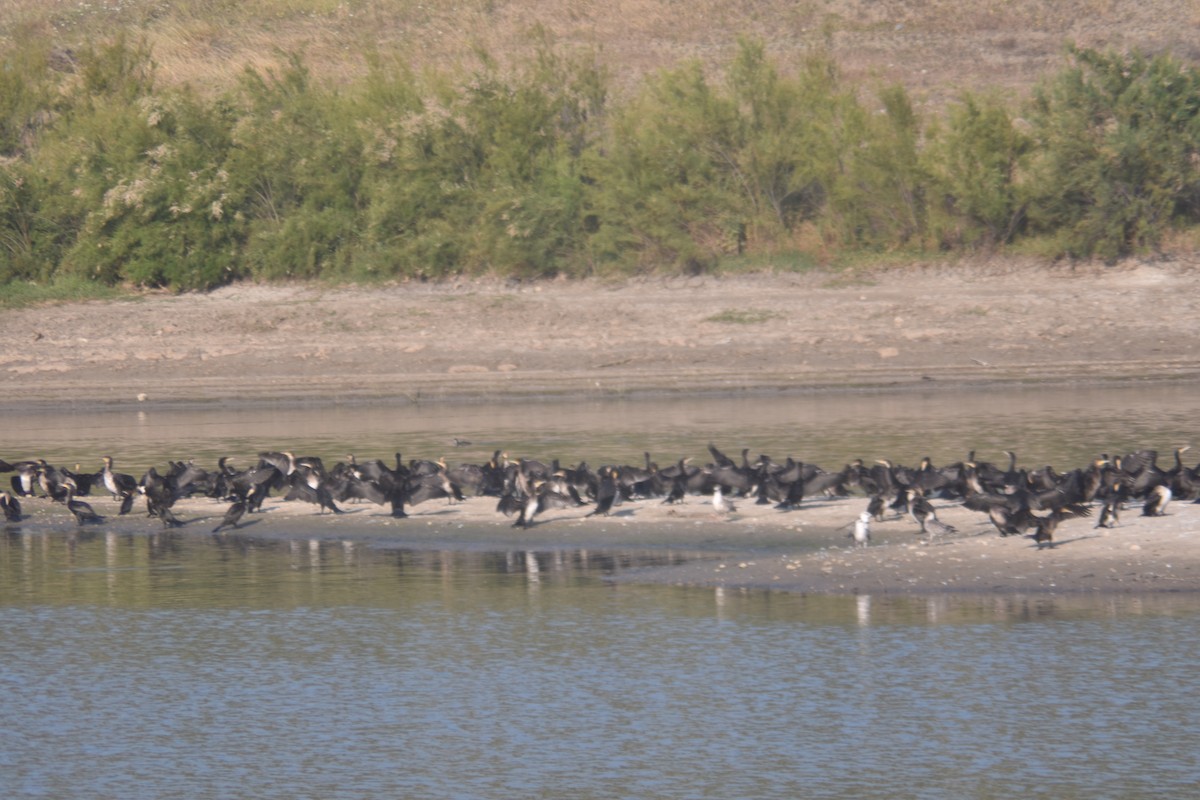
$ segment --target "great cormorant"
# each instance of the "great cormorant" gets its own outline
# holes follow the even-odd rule
[[[1166,508],[1172,498],[1172,493],[1170,488],[1165,484],[1159,484],[1149,492],[1143,505],[1142,516],[1164,516]]]
[[[247,510],[247,499],[238,499],[232,503],[225,513],[220,524],[217,525],[211,532],[215,534],[228,527],[238,528],[238,524]],[[255,490],[252,487],[251,492]]]
[[[1089,517],[1091,512],[1088,506],[1078,503],[1072,503],[1060,507],[1041,517],[1036,516],[1032,517],[1035,529],[1033,537],[1039,549],[1054,546],[1053,534],[1061,522],[1072,517]]]
[[[1097,490],[1094,495],[1101,503],[1101,511],[1095,527],[1113,528],[1118,524],[1120,512],[1128,498],[1124,481],[1118,476],[1110,476]]]
[[[613,468],[608,466],[602,466],[598,472],[599,481],[596,496],[596,503],[594,509],[586,515],[587,517],[596,516],[607,516],[613,506],[618,494],[618,489]]]
[[[75,517],[78,525],[101,523],[106,519],[95,512],[91,505],[84,501],[73,499],[76,487],[74,481],[68,478],[65,482],[68,491],[66,502],[67,507]]]
[[[31,497],[35,495],[34,486],[38,485],[38,478],[41,467],[47,464],[43,459],[19,461],[9,465],[16,473],[10,480],[13,492],[18,497]]]
[[[103,463],[102,478],[103,484],[108,492],[116,499],[122,499],[136,492],[138,485],[136,480],[132,475],[114,472],[112,468],[113,462],[111,456],[106,455],[102,457]]]
[[[19,500],[6,490],[0,493],[0,510],[3,514],[5,521],[10,523],[19,522],[22,518],[21,506]]]

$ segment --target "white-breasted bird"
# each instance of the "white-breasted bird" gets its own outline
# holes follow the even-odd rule
[[[723,495],[721,485],[714,486],[712,500],[713,508],[717,514],[727,514],[736,511],[735,505],[727,498]]]
[[[868,547],[870,539],[870,526],[872,514],[868,511],[864,511],[854,523],[853,529],[851,534],[857,546],[862,547]]]

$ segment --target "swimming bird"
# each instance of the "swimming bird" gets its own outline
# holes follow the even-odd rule
[[[854,523],[851,535],[858,547],[864,548],[868,546],[870,541],[870,528],[872,516],[871,511],[863,511]]]

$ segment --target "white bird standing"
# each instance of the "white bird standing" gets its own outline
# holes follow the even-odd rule
[[[870,539],[870,531],[871,513],[868,511],[863,511],[855,522],[853,530],[851,534],[858,547],[868,547]]]
[[[736,508],[732,502],[723,495],[721,485],[716,485],[713,491],[712,502],[715,512],[724,515],[736,511]]]

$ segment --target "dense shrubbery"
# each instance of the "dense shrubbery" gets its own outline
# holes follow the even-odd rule
[[[33,42],[5,54],[0,67],[0,282],[82,280],[188,289],[206,289],[239,278],[391,278],[491,272],[522,277],[711,269],[730,254],[850,252],[893,249],[962,251],[1036,237],[1061,255],[1111,258],[1157,246],[1171,229],[1200,222],[1200,72],[1166,55],[1150,58],[1072,49],[1072,64],[1041,86],[1029,108],[1013,109],[997,97],[966,95],[941,120],[922,121],[902,87],[883,87],[869,97],[843,82],[834,63],[816,56],[796,75],[781,75],[757,42],[746,40],[718,83],[692,62],[658,73],[620,104],[611,102],[606,74],[587,53],[564,54],[545,42],[523,68],[503,72],[485,56],[470,75],[418,74],[374,54],[368,78],[338,91],[315,80],[298,56],[277,73],[246,72],[235,88],[216,99],[155,85],[153,57],[140,43],[118,38],[77,54],[73,70],[55,69]]]

